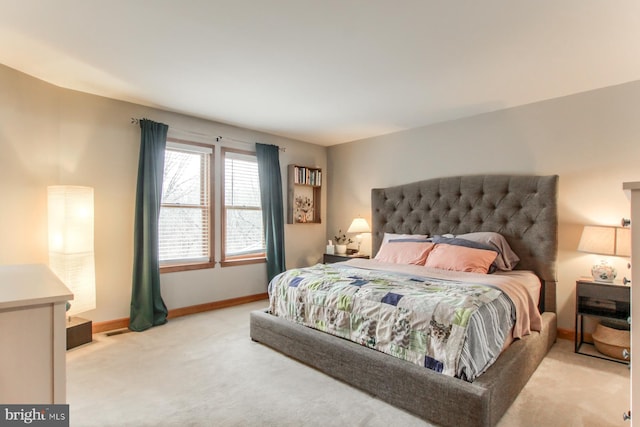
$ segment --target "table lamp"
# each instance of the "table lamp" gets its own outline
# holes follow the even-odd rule
[[[359,233],[355,237],[358,248],[356,253],[360,253],[360,248],[362,241],[362,237],[363,239],[362,233],[368,233],[371,231],[368,223],[364,218],[358,217],[353,220],[347,231],[349,233]]]
[[[582,233],[578,247],[578,251],[609,256],[630,256],[630,229],[621,227],[603,226],[585,226]],[[610,264],[605,257],[600,262],[593,265],[591,271],[593,279],[598,282],[612,283],[617,275],[617,271],[613,265]]]

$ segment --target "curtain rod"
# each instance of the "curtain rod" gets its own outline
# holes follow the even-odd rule
[[[218,135],[219,136],[214,136],[210,134],[201,133],[170,126],[169,129],[174,129],[178,131],[194,135],[199,136],[210,138],[214,138],[216,142],[222,142],[226,140],[244,144],[248,144],[254,146],[255,142],[246,141],[234,138],[229,137],[225,137]],[[139,124],[140,119],[131,117],[131,124]],[[279,151],[286,152],[286,147],[278,147]]]

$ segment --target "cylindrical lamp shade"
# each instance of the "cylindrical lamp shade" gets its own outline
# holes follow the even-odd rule
[[[94,197],[93,188],[78,186],[49,186],[48,192],[49,265],[52,270],[74,294],[74,299],[71,303],[71,307],[67,313],[70,316],[94,309],[96,305],[94,248]]]

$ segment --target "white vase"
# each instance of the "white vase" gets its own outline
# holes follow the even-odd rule
[[[346,254],[347,250],[347,245],[345,244],[336,244],[335,246],[335,250],[337,254]]]
[[[593,277],[595,281],[600,282],[605,282],[609,283],[613,282],[617,275],[616,269],[605,261],[601,261],[600,263],[593,266],[591,271]]]

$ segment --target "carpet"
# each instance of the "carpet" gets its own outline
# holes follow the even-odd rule
[[[67,399],[70,405],[70,425],[75,426],[317,426],[423,427],[431,424],[250,340],[248,326],[249,312],[266,306],[266,301],[172,319],[166,324],[140,333],[130,332],[109,336],[104,333],[94,335],[94,342],[67,351]],[[524,426],[626,426],[621,414],[629,409],[629,369],[624,365],[573,353],[573,342],[559,339],[516,400],[499,423],[499,427]]]

